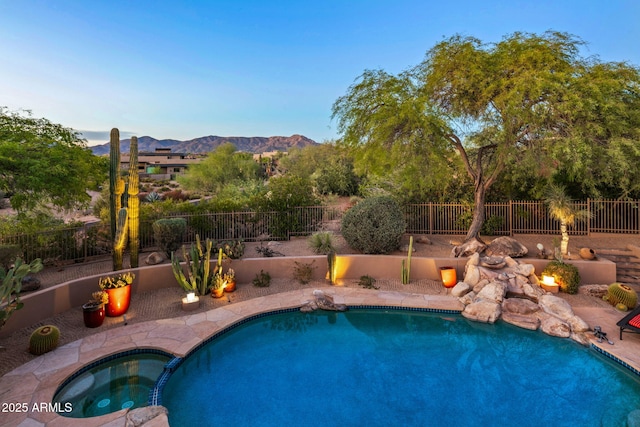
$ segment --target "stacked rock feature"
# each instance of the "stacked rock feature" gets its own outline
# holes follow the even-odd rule
[[[563,299],[545,291],[541,288],[533,265],[518,262],[510,257],[482,257],[478,254],[473,254],[465,266],[464,280],[451,289],[452,295],[458,297],[465,307],[461,315],[471,320],[488,323],[494,323],[500,318],[506,322],[526,329],[535,330],[539,329],[552,336],[571,338],[580,343],[586,345],[590,342],[587,333],[590,329],[587,323],[575,315],[570,305]]]

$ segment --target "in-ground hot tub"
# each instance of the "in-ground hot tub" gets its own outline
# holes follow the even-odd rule
[[[163,371],[165,364],[172,359],[173,355],[162,351],[137,349],[113,355],[89,364],[70,376],[58,389],[54,395],[53,402],[59,410],[59,414],[67,417],[80,418],[90,417],[103,415],[123,409],[142,407],[148,404],[150,391],[154,389],[154,384]]]

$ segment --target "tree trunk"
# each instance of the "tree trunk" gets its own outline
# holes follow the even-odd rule
[[[475,189],[473,215],[471,224],[465,238],[465,243],[474,240],[484,244],[480,236],[480,233],[485,220],[485,192],[483,184],[477,184]]]
[[[482,182],[476,182],[475,186],[473,216],[472,221],[464,241],[461,245],[455,247],[452,252],[452,256],[459,257],[469,256],[475,253],[481,253],[486,249],[486,245],[480,236],[481,229],[485,220],[485,188]]]
[[[568,247],[569,237],[567,229],[567,225],[566,222],[561,222],[560,226],[561,236],[562,234],[561,247],[561,254],[565,257],[568,253]]]

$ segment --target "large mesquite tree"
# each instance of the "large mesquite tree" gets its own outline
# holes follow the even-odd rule
[[[515,33],[496,43],[486,44],[474,38],[455,36],[438,44],[429,51],[421,64],[394,77],[382,71],[366,71],[333,106],[333,116],[337,117],[344,144],[361,148],[375,164],[383,154],[424,152],[430,163],[425,165],[425,176],[430,167],[444,163],[453,168],[461,167],[474,185],[473,219],[463,244],[453,251],[458,256],[485,248],[479,234],[485,218],[484,209],[486,193],[502,173],[512,167],[525,168],[532,174],[543,174],[550,179],[558,173],[594,190],[600,185],[615,182],[630,191],[639,184],[636,168],[630,167],[640,159],[640,72],[636,67],[623,63],[603,63],[594,58],[583,58],[578,54],[582,41],[564,33],[548,32],[542,35]],[[456,177],[456,169],[448,177]]]

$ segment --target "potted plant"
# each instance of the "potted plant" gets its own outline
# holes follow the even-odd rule
[[[224,273],[223,277],[226,282],[226,285],[224,289],[225,292],[231,292],[235,291],[236,285],[235,271],[233,269],[229,268],[225,274]]]
[[[135,277],[134,273],[128,272],[116,274],[117,275],[100,278],[99,283],[100,289],[104,291],[108,294],[108,302],[105,307],[106,311],[106,316],[113,317],[121,316],[126,313],[129,307],[131,295],[131,285]]]
[[[225,275],[217,272],[214,276],[213,280],[211,293],[214,298],[219,298],[223,296],[225,288],[227,283],[225,279]]]
[[[82,306],[84,323],[87,328],[95,328],[101,326],[105,317],[105,304],[107,304],[109,298],[107,293],[104,291],[97,291],[92,293],[92,298]]]

